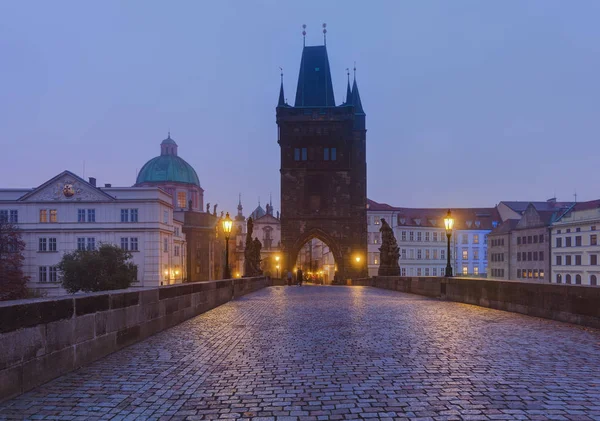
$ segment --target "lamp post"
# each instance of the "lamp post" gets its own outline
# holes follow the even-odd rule
[[[222,226],[225,237],[226,242],[225,257],[225,262],[223,278],[228,279],[230,278],[229,261],[229,240],[233,222],[229,215],[228,211],[225,217],[222,221]]]
[[[279,278],[279,274],[280,264],[279,266],[280,257],[281,256],[277,255],[275,257],[276,262],[277,278],[278,280]]]
[[[445,273],[445,277],[453,277],[450,257],[450,241],[452,234],[452,232],[454,221],[451,215],[451,211],[449,209],[446,218],[444,218],[444,222],[446,231],[447,241],[447,263]]]

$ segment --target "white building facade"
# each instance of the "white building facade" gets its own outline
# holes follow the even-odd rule
[[[444,222],[448,209],[426,209],[394,207],[369,200],[367,213],[368,241],[368,276],[376,276],[379,268],[379,247],[381,246],[380,221],[383,217],[392,228],[400,250],[399,264],[402,276],[444,276],[447,263],[447,239]],[[450,209],[454,220],[454,228],[451,238],[451,265],[456,276],[486,277],[487,273],[487,236],[494,226],[498,225],[499,215],[495,208]]]
[[[60,275],[56,267],[65,253],[80,249],[94,249],[104,243],[114,244],[132,252],[132,261],[137,267],[137,287],[149,287],[182,282],[186,279],[186,243],[181,222],[174,219],[172,197],[161,189],[154,187],[96,187],[93,177],[89,183],[67,170],[37,188],[31,189],[0,189],[0,217],[16,224],[22,230],[22,238],[26,244],[24,268],[25,275],[30,277],[28,287],[43,291],[52,296],[65,294],[64,289],[60,285]]]
[[[559,283],[589,285],[596,286],[600,278],[600,267],[598,262],[600,258],[600,246],[598,241],[600,224],[600,200],[577,203],[559,219],[550,226],[551,248],[551,274],[550,282]]]

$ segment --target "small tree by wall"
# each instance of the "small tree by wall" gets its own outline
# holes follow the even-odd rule
[[[22,239],[20,230],[17,226],[6,221],[0,220],[0,300],[12,300],[26,298],[28,293],[26,284],[29,278],[23,274],[23,266],[24,258],[23,253],[25,249],[25,243]]]
[[[101,244],[97,250],[78,250],[64,255],[58,266],[61,276],[62,285],[68,292],[73,293],[80,291],[87,292],[121,289],[127,289],[137,278],[137,267],[129,261],[132,257],[131,253],[115,245],[107,244]]]

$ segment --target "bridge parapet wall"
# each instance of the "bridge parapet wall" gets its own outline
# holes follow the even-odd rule
[[[507,281],[455,277],[451,278],[429,277],[373,277],[368,280],[362,279],[350,282],[351,285],[364,285],[410,293],[447,300],[518,313],[591,327],[600,328],[600,287],[587,286],[568,284],[555,284],[535,282]]]
[[[263,277],[191,283],[133,290],[120,290],[51,298],[0,302],[0,401],[16,396],[61,375],[90,363],[118,350],[214,308],[236,298],[270,285],[270,281]]]

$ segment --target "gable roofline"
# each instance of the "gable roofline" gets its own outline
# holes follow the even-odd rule
[[[99,188],[94,186],[82,178],[71,172],[65,169],[64,171],[53,177],[41,185],[33,189],[29,192],[18,199],[17,201],[24,201],[39,191],[47,187],[62,177],[66,175],[72,177],[78,181],[88,186],[111,201],[116,199]]]
[[[397,226],[418,226],[426,228],[443,227],[443,220],[447,213],[448,208],[416,208],[394,207],[384,203],[379,203],[367,198],[368,206],[367,212],[391,212],[393,217],[397,218],[398,222]],[[500,216],[496,207],[485,208],[481,207],[476,207],[472,208],[450,208],[455,221],[455,230],[491,230],[501,221]]]
[[[568,216],[571,212],[575,212],[599,208],[600,208],[600,199],[584,202],[575,202],[571,204],[571,206],[564,210],[553,222],[559,222],[562,218]]]
[[[267,222],[267,220],[271,219],[276,222],[280,224],[280,220],[270,214],[266,214],[264,215],[257,218],[258,219],[253,219],[253,222],[256,223],[261,223]]]

